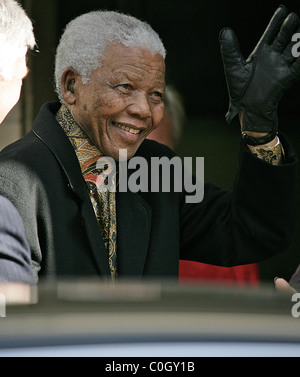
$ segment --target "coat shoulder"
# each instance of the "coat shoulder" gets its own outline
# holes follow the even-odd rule
[[[167,146],[156,141],[148,139],[146,139],[141,145],[138,150],[136,154],[136,156],[142,156],[146,158],[149,157],[160,157],[165,156],[171,158],[175,156],[176,156],[175,152]]]

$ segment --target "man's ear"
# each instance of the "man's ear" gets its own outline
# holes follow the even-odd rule
[[[61,77],[61,84],[62,94],[65,102],[70,105],[74,105],[76,101],[76,81],[79,77],[78,73],[71,67],[67,67],[69,68],[66,68]]]

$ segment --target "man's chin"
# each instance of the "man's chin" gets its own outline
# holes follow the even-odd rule
[[[107,151],[107,152],[106,156],[111,158],[115,160],[116,161],[125,161],[131,159],[136,153],[139,147],[138,145],[136,148],[129,148],[123,147],[113,151]]]

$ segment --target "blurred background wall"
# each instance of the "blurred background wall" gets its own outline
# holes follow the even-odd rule
[[[25,80],[19,105],[13,110],[0,129],[0,149],[30,131],[33,121],[41,105],[47,101],[56,100],[53,81],[53,71],[55,49],[66,23],[82,13],[97,9],[118,10],[138,17],[148,21],[161,37],[167,50],[167,82],[174,85],[180,92],[183,97],[188,118],[181,144],[178,149],[178,153],[183,156],[205,156],[205,179],[227,189],[232,187],[237,162],[239,139],[239,127],[237,123],[230,126],[226,124],[224,118],[228,105],[228,97],[219,50],[218,35],[223,27],[230,26],[236,31],[245,57],[249,55],[257,42],[279,3],[273,0],[266,2],[259,0],[250,1],[216,0],[82,0],[19,0],[33,21],[39,52],[30,53],[29,60],[30,74]],[[279,107],[280,127],[290,138],[299,154],[300,150],[300,82],[289,91],[282,100]],[[298,231],[292,246],[284,253],[260,264],[260,272],[262,280],[269,280],[276,276],[289,278],[300,261],[300,229],[298,220]],[[300,2],[295,0],[286,0],[284,3],[290,11],[300,14]]]

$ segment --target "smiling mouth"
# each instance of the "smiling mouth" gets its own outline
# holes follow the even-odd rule
[[[141,130],[135,129],[128,126],[124,125],[121,124],[116,122],[112,122],[113,124],[113,125],[126,131],[133,134],[138,134],[142,131]]]

